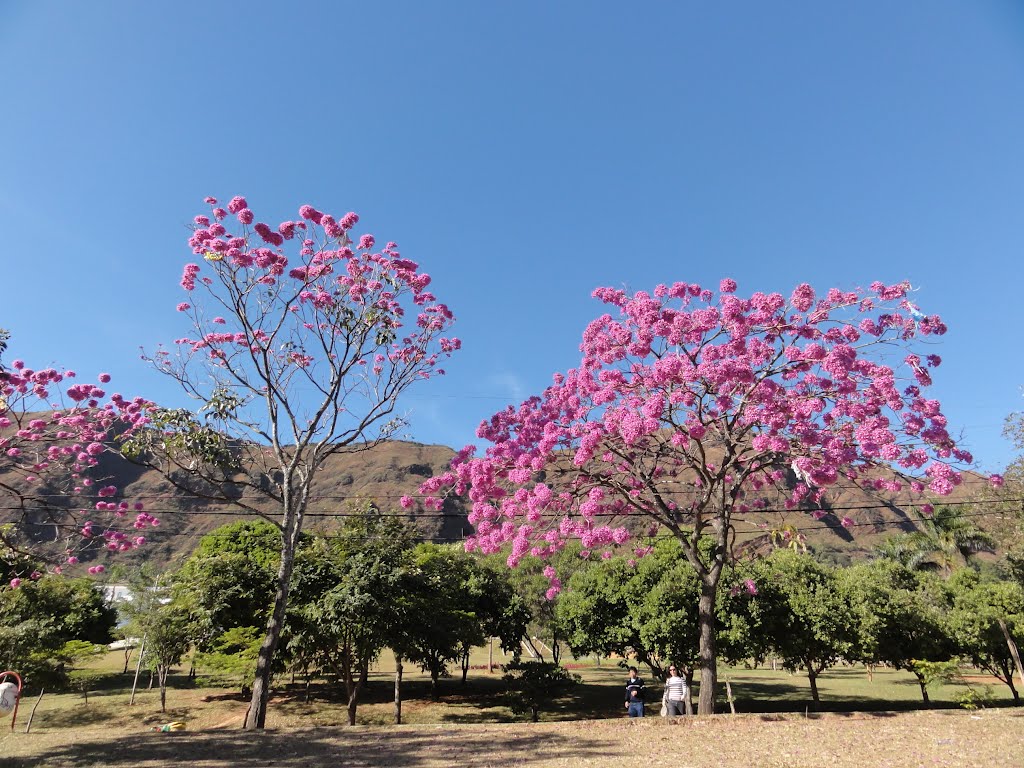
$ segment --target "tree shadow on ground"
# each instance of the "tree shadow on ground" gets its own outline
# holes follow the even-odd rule
[[[529,765],[536,762],[570,758],[584,764],[588,759],[606,755],[616,746],[610,741],[592,741],[582,746],[578,740],[550,732],[514,733],[499,729],[471,731],[444,726],[427,728],[376,730],[323,728],[288,732],[209,731],[196,733],[150,733],[57,746],[28,758],[10,758],[4,764],[13,768],[43,765],[60,767],[182,765],[213,768],[221,766],[274,766],[278,768],[305,768],[310,765],[385,766],[392,768],[413,768],[443,764],[475,767],[507,765]]]

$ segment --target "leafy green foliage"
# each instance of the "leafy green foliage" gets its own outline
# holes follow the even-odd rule
[[[850,599],[856,625],[857,641],[853,652],[847,659],[861,661],[868,665],[883,664],[915,673],[921,686],[923,698],[927,701],[927,680],[922,671],[924,663],[939,663],[949,660],[956,652],[956,646],[945,630],[944,617],[946,607],[934,577],[918,574],[893,561],[879,560],[840,571],[839,576]]]
[[[856,617],[838,579],[832,570],[818,563],[810,556],[787,550],[777,550],[754,566],[757,595],[750,598],[750,604],[758,607],[759,630],[789,670],[803,669],[807,672],[813,700],[819,702],[816,680],[819,674],[842,659],[854,656],[857,644]]]
[[[358,697],[367,680],[369,666],[389,644],[396,644],[408,619],[411,603],[409,595],[411,560],[411,533],[400,523],[391,518],[382,517],[367,509],[364,514],[348,518],[336,538],[317,538],[301,552],[296,562],[289,625],[288,651],[307,669],[318,668],[344,681],[348,695],[350,723],[354,724]]]
[[[546,704],[563,694],[582,681],[581,677],[554,663],[539,661],[517,661],[503,667],[503,682],[508,686],[511,709],[518,713],[530,712],[533,723],[538,721],[540,709]]]
[[[688,669],[695,664],[699,640],[697,606],[700,590],[696,575],[686,562],[681,543],[675,539],[660,540],[650,554],[634,563],[621,556],[589,562],[572,576],[555,612],[571,649],[578,655],[594,653],[606,656],[631,656],[650,667],[652,674],[660,677],[666,661],[672,661]]]
[[[947,583],[952,597],[952,607],[947,616],[948,630],[958,645],[960,654],[977,666],[996,677],[1009,687],[1015,701],[1019,701],[1019,694],[1013,681],[1016,665],[1006,637],[1019,638],[1024,627],[1024,588],[1015,582],[1007,581],[1000,582],[982,581],[976,573],[966,569],[955,573]]]
[[[53,687],[66,684],[71,660],[63,651],[69,642],[80,642],[91,647],[95,644],[109,642],[118,614],[106,602],[91,580],[45,577],[39,580],[27,582],[17,589],[0,591],[0,667],[19,671],[27,685]]]
[[[262,626],[266,624],[276,587],[276,577],[280,556],[280,532],[273,524],[260,520],[225,525],[202,537],[198,547],[174,576],[173,596],[175,601],[189,613],[189,635],[199,649],[208,650],[212,641],[230,630],[242,627]]]
[[[258,627],[234,627],[226,631],[214,640],[209,651],[197,655],[196,663],[205,669],[226,675],[240,682],[244,689],[254,676],[259,650],[263,637],[263,630]]]

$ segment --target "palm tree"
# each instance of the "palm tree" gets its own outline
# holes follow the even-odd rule
[[[899,563],[910,570],[926,570],[936,567],[930,558],[936,553],[935,547],[927,536],[919,532],[901,533],[887,538],[879,545],[875,547],[874,553],[878,558],[892,560]]]
[[[951,572],[956,566],[969,564],[971,557],[980,552],[995,552],[996,540],[965,516],[961,508],[945,505],[936,508],[931,516],[923,518],[920,531],[935,548],[934,558],[939,566],[947,573]]]
[[[994,552],[996,544],[995,539],[967,518],[960,508],[952,506],[938,506],[931,516],[922,517],[918,531],[889,537],[874,550],[878,557],[894,560],[913,570],[940,570],[948,575],[957,567],[969,564],[972,557],[979,552]]]

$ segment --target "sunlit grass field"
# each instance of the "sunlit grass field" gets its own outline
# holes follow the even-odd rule
[[[175,670],[169,678],[166,713],[160,711],[158,686],[149,687],[149,673],[142,671],[134,706],[128,706],[134,670],[133,657],[125,674],[123,652],[110,652],[74,673],[76,691],[45,694],[36,712],[32,730],[56,730],[107,726],[120,729],[145,728],[175,719],[185,722],[190,730],[239,727],[249,702],[241,693],[241,681],[208,676],[201,669],[194,680],[189,679],[187,664]],[[864,667],[838,666],[819,676],[820,706],[814,707],[806,675],[767,668],[721,667],[717,712],[729,712],[725,682],[730,682],[736,713],[786,713],[913,710],[925,708],[916,678],[909,673],[879,668],[869,677]],[[404,668],[402,716],[406,724],[511,722],[524,719],[509,708],[499,666],[507,660],[497,647],[493,652],[494,670],[488,673],[489,649],[474,649],[467,681],[463,685],[460,670],[441,680],[439,701],[430,699],[429,676],[407,663]],[[540,710],[541,721],[622,718],[625,673],[620,659],[562,659],[584,682]],[[347,725],[344,685],[315,679],[307,689],[304,681],[285,674],[277,677],[266,724],[273,728]],[[358,724],[381,725],[394,723],[394,659],[386,651],[374,668],[360,700],[357,716]],[[970,676],[972,687],[986,695],[991,706],[1011,705],[1010,689],[996,680]],[[942,685],[929,689],[932,709],[955,708],[965,685]],[[661,687],[647,677],[650,714],[657,714]],[[31,695],[22,701],[18,720],[25,724],[35,700]]]

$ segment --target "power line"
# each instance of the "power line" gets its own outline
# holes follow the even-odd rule
[[[1024,497],[951,501],[940,500],[920,501],[881,501],[863,504],[839,505],[813,509],[777,507],[751,508],[741,512],[734,507],[732,515],[786,513],[838,512],[911,508],[921,508],[927,506],[974,506],[986,504],[1024,504]],[[234,507],[208,509],[181,509],[174,507],[150,507],[143,510],[148,513],[178,516],[234,516],[251,517],[263,515],[274,516],[279,514],[277,510],[251,511]],[[374,512],[379,516],[415,518],[466,518],[466,513],[425,510],[398,512]],[[352,512],[311,510],[303,513],[303,517],[342,518],[355,518],[364,516],[366,512],[356,511]],[[30,509],[20,506],[0,506],[0,511],[44,512],[45,508]],[[634,511],[596,513],[593,517],[602,518],[641,514]],[[543,511],[536,514],[543,518],[562,518],[571,513],[552,511]],[[365,501],[384,498],[401,498],[392,496],[349,497]],[[104,514],[103,510],[81,510],[84,515],[95,511]],[[219,501],[212,502],[221,507],[228,503]]]

